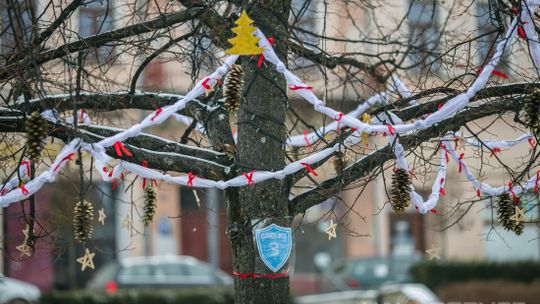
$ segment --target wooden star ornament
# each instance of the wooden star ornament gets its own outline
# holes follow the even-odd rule
[[[518,223],[520,222],[524,222],[525,220],[524,213],[524,209],[517,206],[515,206],[515,213],[510,218],[510,220],[512,220]]]
[[[98,213],[99,213],[98,218],[98,222],[99,222],[103,225],[105,225],[105,221],[106,215],[104,209],[105,208],[101,208]]]
[[[426,251],[426,252],[429,256],[429,260],[437,259],[441,259],[440,254],[440,249],[435,247],[436,246],[431,246],[433,247],[427,250]]]
[[[333,238],[337,238],[337,231],[336,233],[337,224],[332,221],[331,219],[330,226],[325,229],[326,234],[328,234],[328,240],[331,240]]]
[[[93,261],[93,259],[95,255],[95,253],[91,253],[88,248],[87,249],[86,247],[84,256],[81,257],[76,260],[77,262],[81,264],[81,271],[83,271],[87,268],[95,269]]]
[[[127,230],[130,230],[132,226],[132,221],[128,215],[127,214],[123,221],[121,227]]]
[[[20,257],[27,256],[27,257],[31,257],[31,248],[32,247],[28,246],[26,239],[25,239],[21,245],[17,246],[16,245],[16,250],[20,252]]]

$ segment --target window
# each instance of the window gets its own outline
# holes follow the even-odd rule
[[[23,48],[28,45],[33,38],[33,28],[32,24],[33,6],[33,2],[30,0],[8,0],[6,1],[0,1],[0,55],[7,59],[18,50]]]
[[[294,35],[300,44],[309,49],[314,49],[318,43],[318,38],[312,34],[317,32],[317,0],[293,0],[291,6],[292,10],[291,15],[291,25],[298,29],[294,31]],[[297,57],[292,59],[294,67],[306,67],[313,64],[311,61],[303,57]]]
[[[409,56],[411,63],[418,67],[413,70],[418,73],[430,71],[435,71],[439,68],[440,64],[433,61],[437,58],[436,49],[439,38],[437,24],[438,16],[436,2],[433,0],[411,0],[407,17],[409,28],[409,44],[411,47]]]
[[[489,2],[484,1],[476,1],[476,20],[479,38],[478,41],[478,53],[477,53],[479,65],[485,65],[491,58],[494,53],[498,35],[496,23],[495,12],[490,6]],[[502,59],[496,70],[505,70],[505,55]]]
[[[87,38],[99,34],[107,32],[112,30],[112,0],[86,0],[80,8],[79,14],[79,34],[81,38]],[[95,61],[102,61],[108,59],[112,53],[112,47],[106,45],[98,48],[88,49],[86,52],[86,60]]]

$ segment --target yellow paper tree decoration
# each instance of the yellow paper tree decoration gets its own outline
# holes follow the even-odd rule
[[[232,48],[225,51],[226,54],[247,55],[252,55],[261,54],[265,50],[257,45],[259,38],[253,36],[253,32],[257,29],[252,25],[253,21],[244,10],[239,18],[235,22],[238,26],[233,28],[232,30],[236,35],[236,36],[228,40],[232,45]]]

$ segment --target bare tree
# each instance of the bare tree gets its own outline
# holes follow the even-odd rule
[[[388,128],[390,142],[379,133],[369,133],[371,148],[366,150],[364,141],[349,146],[345,140],[351,135],[363,136],[337,116],[337,128],[320,131],[321,121],[314,111],[303,106],[279,70],[269,64],[258,65],[258,57],[242,56],[236,61],[244,70],[243,98],[236,118],[223,107],[223,93],[220,87],[187,105],[179,114],[195,118],[180,138],[173,133],[175,140],[142,133],[123,142],[133,156],[117,153],[112,145],[104,151],[111,157],[137,164],[147,161],[152,170],[190,174],[216,181],[228,180],[255,171],[278,171],[296,160],[337,145],[341,148],[289,175],[242,187],[229,187],[225,190],[229,225],[228,233],[233,249],[233,269],[240,274],[254,274],[257,253],[253,241],[252,220],[274,218],[283,225],[291,225],[283,218],[303,215],[306,210],[331,198],[339,199],[341,190],[353,187],[363,187],[394,166],[398,142],[405,149],[411,168],[431,178],[438,167],[441,150],[449,132],[463,131],[463,138],[478,140],[480,162],[474,171],[479,177],[488,170],[487,165],[503,169],[514,186],[524,190],[537,169],[538,150],[536,132],[531,133],[532,150],[518,163],[507,164],[498,158],[496,147],[484,141],[495,121],[506,123],[511,128],[525,132],[538,117],[538,112],[523,114],[523,103],[538,85],[536,67],[528,61],[537,43],[531,33],[538,32],[534,2],[529,7],[513,1],[476,2],[467,4],[418,1],[411,0],[403,13],[391,11],[392,3],[385,1],[216,1],[189,0],[141,2],[94,0],[55,1],[5,0],[0,3],[2,15],[0,38],[0,84],[3,106],[0,110],[0,130],[3,136],[2,160],[24,160],[29,152],[19,142],[30,113],[51,110],[63,119],[48,122],[48,136],[67,143],[77,137],[90,144],[123,131],[105,126],[116,120],[127,126],[133,122],[107,113],[130,113],[130,109],[156,111],[177,101],[178,96],[139,92],[141,74],[155,60],[180,62],[189,73],[192,87],[221,64],[220,52],[230,47],[231,29],[242,10],[246,10],[266,37],[273,37],[273,47],[279,59],[288,64],[290,70],[315,84],[313,91],[330,106],[344,112],[364,101],[371,95],[397,86],[395,75],[405,76],[413,93],[390,89],[386,99],[392,102],[370,106],[366,112],[387,126],[413,123],[414,131],[395,134]],[[237,303],[289,303],[289,280],[287,276],[270,279],[236,276],[235,296]],[[425,124],[426,117],[465,93],[480,73],[479,68],[491,69],[488,64],[494,55],[504,58],[522,56],[495,67],[492,83],[470,96],[470,102],[434,124]],[[307,139],[307,147],[287,147],[287,139],[304,131],[314,132],[314,136]],[[31,178],[51,165],[51,159],[44,157],[40,162],[31,162]],[[81,108],[91,111],[94,118],[93,126],[78,122]],[[335,173],[314,177],[311,170],[330,171],[331,162],[338,163]],[[463,32],[461,25],[478,19],[482,27]],[[523,38],[503,57],[496,50],[510,49],[515,34]],[[75,13],[84,15],[88,22],[74,28]],[[6,180],[19,174],[18,168],[6,166]],[[29,226],[34,226],[34,203],[30,196]],[[196,131],[198,122],[205,129],[204,139]],[[235,123],[238,130],[236,142],[231,127]],[[472,198],[460,201],[459,206],[477,200]],[[501,83],[509,74],[514,83]],[[121,12],[120,16],[107,16],[110,11]],[[523,16],[533,16],[527,24],[522,21]],[[91,173],[81,171],[85,182]],[[352,161],[344,167],[344,157]],[[490,194],[482,189],[483,199]]]

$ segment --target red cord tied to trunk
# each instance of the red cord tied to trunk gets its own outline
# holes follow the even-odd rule
[[[491,155],[490,153],[490,157],[492,157],[496,154],[494,153],[501,153],[501,149],[497,147],[494,147],[492,150]]]
[[[123,156],[123,152],[127,157],[132,157],[133,155],[125,146],[124,144],[119,141],[118,141],[114,143],[114,148],[116,152],[117,156],[121,157]]]
[[[163,109],[161,108],[159,108],[155,110],[155,114],[154,115],[151,119],[151,121],[154,121],[157,117],[159,115],[163,112]]]
[[[187,176],[188,177],[187,184],[189,187],[193,187],[193,180],[194,180],[196,176],[190,171]]]
[[[514,191],[513,190],[513,185],[511,181],[508,184],[509,190],[508,190],[512,195],[514,203],[515,204],[517,204],[518,199]]]
[[[501,78],[508,79],[509,77],[505,73],[498,71],[494,70],[490,73],[493,75]],[[480,74],[483,70],[483,68],[478,68],[476,72],[478,73],[476,74]]]
[[[312,168],[310,165],[310,164],[303,162],[299,163],[304,166],[308,172],[315,176],[319,176],[318,175]]]
[[[248,185],[254,185],[253,176],[253,172],[254,174],[255,170],[252,170],[252,171],[248,173],[244,172],[242,173],[245,178],[247,179]]]
[[[72,153],[62,159],[58,164],[54,167],[53,172],[56,172],[63,162],[64,163],[66,161],[73,160],[73,158],[75,155],[75,153]]]
[[[29,193],[29,192],[26,188],[24,183],[21,183],[20,186],[21,191],[23,195],[28,195]]]
[[[463,168],[463,163],[462,161],[464,157],[464,153],[461,153],[459,157],[459,165],[458,172],[461,173]]]
[[[264,274],[259,274],[251,272],[249,273],[241,273],[233,271],[233,275],[238,276],[240,280],[243,280],[247,278],[258,279],[256,278],[275,279],[287,276],[289,272],[287,268],[286,272],[282,273]]]
[[[301,90],[305,89],[306,90],[311,90],[314,88],[310,86],[303,86],[293,85],[289,85],[289,89],[293,91]]]
[[[257,64],[257,65],[260,70],[264,61],[264,54],[261,53],[259,56]],[[275,41],[276,40],[272,37],[270,37],[266,39],[268,41],[270,45],[274,45]]]

